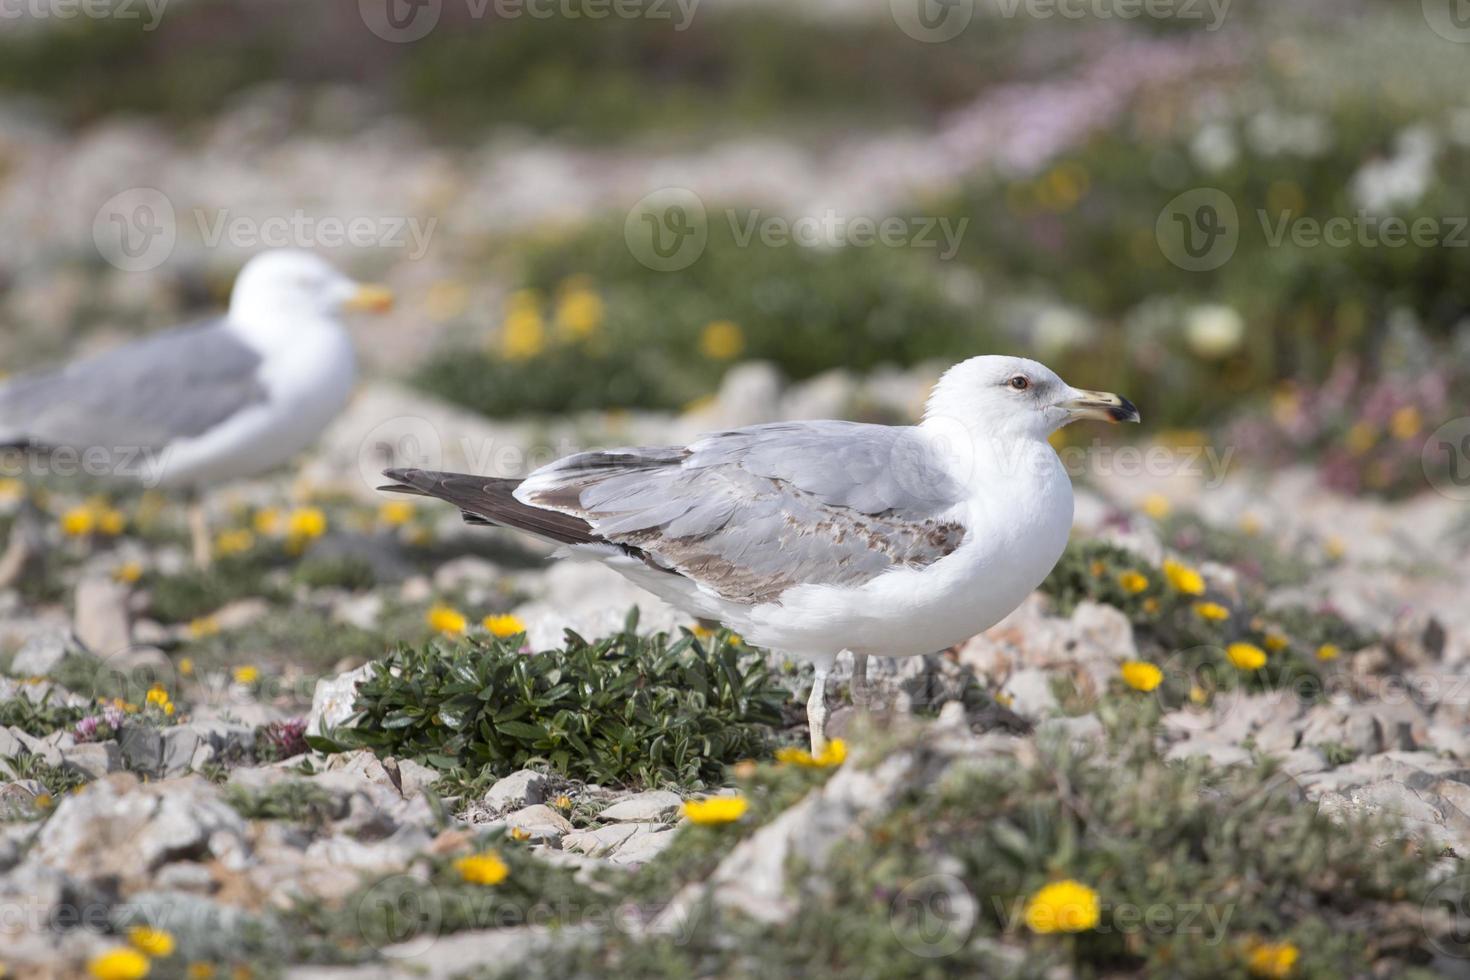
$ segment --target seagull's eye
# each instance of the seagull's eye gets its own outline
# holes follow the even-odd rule
[[[1012,377],[1007,381],[1007,385],[1012,389],[1018,391],[1025,391],[1030,387],[1030,383],[1029,379],[1022,375],[1017,375]]]

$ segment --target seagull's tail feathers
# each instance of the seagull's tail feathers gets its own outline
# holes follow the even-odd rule
[[[559,544],[570,545],[603,542],[586,521],[573,516],[525,504],[515,498],[514,492],[522,481],[417,469],[388,469],[383,474],[394,482],[378,488],[384,491],[436,498],[458,506],[467,523],[510,527]]]

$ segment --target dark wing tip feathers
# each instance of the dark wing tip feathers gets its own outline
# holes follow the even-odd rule
[[[522,481],[406,468],[384,470],[384,476],[396,482],[378,488],[383,491],[438,498],[459,507],[466,522],[475,525],[502,525],[565,544],[593,543],[602,541],[587,522],[578,517],[525,504],[515,498],[513,493]]]

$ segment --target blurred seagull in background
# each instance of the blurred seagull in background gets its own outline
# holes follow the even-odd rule
[[[825,748],[825,680],[841,650],[854,652],[854,700],[865,700],[867,656],[915,656],[945,649],[991,627],[1020,604],[1045,578],[1064,551],[1074,516],[1070,478],[1047,437],[1075,419],[1139,422],[1137,409],[1120,395],[1072,388],[1041,363],[1016,357],[978,356],[951,367],[934,387],[920,425],[902,428],[831,420],[767,424],[710,434],[687,446],[618,449],[577,453],[538,469],[523,481],[408,469],[387,470],[394,484],[381,489],[439,498],[458,506],[470,523],[508,526],[564,546],[564,555],[600,561],[671,604],[697,617],[721,622],[753,643],[812,661],[816,675],[807,707],[813,753]]]
[[[346,403],[356,378],[356,358],[340,315],[349,310],[384,311],[393,300],[386,288],[353,282],[315,254],[296,250],[276,250],[257,255],[244,266],[234,285],[225,316],[168,331],[50,371],[11,378],[0,389],[0,447],[20,448],[50,458],[63,451],[74,455],[70,469],[187,491],[191,499],[189,520],[196,563],[207,567],[211,556],[210,540],[199,495],[204,488],[227,480],[255,475],[285,462],[312,443]]]

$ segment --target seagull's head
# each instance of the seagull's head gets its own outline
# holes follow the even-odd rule
[[[381,312],[391,307],[393,295],[384,287],[359,283],[342,274],[323,258],[310,252],[293,249],[281,249],[261,253],[249,260],[240,273],[233,287],[230,304],[230,319],[245,326],[267,328],[283,318],[310,318],[334,320],[344,312],[358,310]]]
[[[944,373],[931,394],[925,413],[926,422],[935,419],[958,420],[987,434],[1044,439],[1063,426],[1081,419],[1096,419],[1111,422],[1140,422],[1139,411],[1128,399],[1113,393],[1072,388],[1048,367],[1036,361],[1017,357],[987,355],[974,357],[957,364]]]

